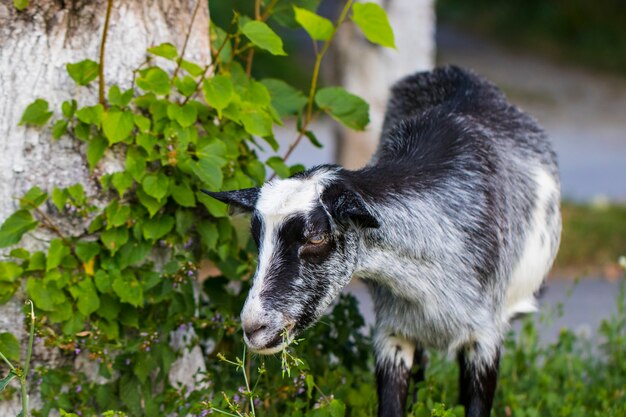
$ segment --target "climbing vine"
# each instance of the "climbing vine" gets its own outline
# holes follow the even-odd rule
[[[25,109],[20,124],[29,128],[50,129],[54,140],[66,136],[83,145],[85,161],[95,184],[46,189],[35,185],[19,199],[19,208],[0,225],[0,248],[6,248],[7,258],[0,262],[0,304],[15,297],[33,300],[37,319],[33,331],[39,346],[60,351],[63,359],[56,368],[39,365],[29,377],[39,389],[44,407],[35,414],[46,416],[53,410],[67,410],[82,415],[102,414],[107,410],[118,410],[132,416],[220,412],[232,415],[255,415],[255,404],[267,414],[279,415],[286,410],[282,394],[275,397],[269,393],[278,388],[303,400],[292,411],[330,410],[332,416],[345,409],[345,401],[334,400],[331,391],[315,406],[314,391],[321,389],[312,376],[303,372],[313,367],[287,353],[281,361],[269,361],[268,367],[297,368],[296,381],[284,380],[281,372],[265,372],[266,363],[245,356],[238,363],[230,360],[242,351],[238,315],[255,267],[255,249],[247,231],[246,221],[231,220],[226,206],[201,192],[260,186],[270,174],[285,178],[303,169],[301,165],[288,165],[287,158],[304,137],[319,145],[309,125],[318,114],[325,113],[350,128],[361,130],[368,124],[368,104],[340,87],[318,87],[320,65],[339,27],[350,18],[372,43],[393,47],[393,35],[383,10],[375,4],[346,2],[335,23],[315,13],[317,1],[256,1],[254,17],[235,11],[228,27],[211,26],[212,63],[202,66],[185,58],[185,51],[168,42],[149,48],[146,63],[134,71],[133,85],[127,88],[112,84],[105,88],[103,67],[107,24],[102,37],[99,63],[89,59],[66,65],[67,75],[80,87],[99,81],[99,100],[95,103],[80,103],[74,100],[50,104],[40,97]],[[256,79],[250,75],[255,54],[286,55],[282,40],[273,28],[281,24],[303,27],[314,43],[315,63],[308,95],[279,79]],[[200,346],[207,361],[207,373],[198,375],[194,390],[171,381],[168,374],[178,357],[193,346]],[[298,119],[294,142],[283,153],[274,137],[274,128],[290,117]],[[17,335],[2,333],[0,347],[8,361],[20,361]],[[360,357],[365,358],[363,336],[349,341],[345,333],[347,353],[356,357],[342,364],[348,369]],[[340,305],[347,316],[343,320],[363,324],[352,301],[344,300]],[[246,383],[239,400],[235,394],[218,394],[237,382],[242,368]],[[27,250],[19,245],[25,233],[39,240],[38,250]],[[89,362],[94,372],[72,368],[77,357]],[[254,391],[247,380],[251,373],[266,388]],[[270,148],[274,155],[263,161],[257,151]],[[6,377],[0,387],[4,395],[13,394]],[[29,2],[14,2],[17,8],[27,7]],[[24,375],[16,367],[11,374]],[[112,2],[108,1],[107,23]],[[232,370],[228,361],[241,369]]]

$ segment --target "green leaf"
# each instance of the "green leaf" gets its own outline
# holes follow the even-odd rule
[[[266,163],[272,168],[279,177],[284,178],[288,178],[290,175],[290,170],[281,157],[275,156],[268,159]]]
[[[365,36],[370,42],[386,47],[395,48],[394,34],[385,11],[382,7],[374,3],[355,3],[352,8],[353,12],[352,19],[359,27],[363,32]]]
[[[102,119],[104,111],[102,104],[97,104],[93,106],[87,106],[80,109],[76,113],[77,119],[87,124],[93,125],[100,126]]]
[[[141,204],[149,211],[150,217],[153,217],[165,203],[166,201],[165,199],[161,201],[155,199],[146,194],[140,187],[136,191],[138,197]]]
[[[86,85],[98,77],[99,67],[98,63],[94,61],[88,59],[72,64],[68,63],[66,66],[67,71],[71,78],[79,85]]]
[[[312,131],[307,131],[306,130],[305,135],[314,146],[318,148],[322,148],[323,146],[324,145],[320,142]]]
[[[10,371],[8,375],[5,378],[1,379],[0,380],[0,393],[3,391],[10,382],[10,381],[16,377],[16,374],[12,371]],[[19,0],[15,0],[13,1],[17,1]]]
[[[75,114],[77,107],[77,101],[73,99],[72,100],[64,101],[62,104],[62,112],[65,118],[70,119]]]
[[[221,111],[228,106],[233,96],[234,90],[233,84],[230,76],[220,75],[215,76],[205,80],[203,84],[203,91],[206,102],[218,111],[218,114],[221,118]]]
[[[29,4],[29,0],[13,0],[13,4],[16,9],[20,11],[23,11]]]
[[[139,114],[135,114],[133,115],[135,124],[139,129],[142,132],[146,133],[150,131],[151,123],[150,119],[146,117]]]
[[[48,283],[39,279],[29,278],[26,284],[26,289],[28,294],[32,299],[37,307],[45,311],[54,311],[58,305],[65,303],[67,300],[62,290],[61,290],[55,286],[54,282]]]
[[[106,230],[101,233],[101,240],[106,247],[114,254],[120,248],[128,241],[128,229],[124,227],[120,227],[112,229]]]
[[[122,141],[128,137],[132,131],[134,126],[134,118],[131,112],[111,110],[103,114],[102,121],[102,125],[103,131],[108,140],[111,145]]]
[[[269,51],[272,55],[287,55],[283,49],[283,44],[282,40],[266,23],[254,20],[256,21],[250,21],[243,25],[242,30],[243,34],[250,39],[251,42],[262,49]]]
[[[54,139],[58,139],[64,135],[67,131],[68,123],[68,121],[64,120],[57,120],[54,124],[52,128],[52,135]]]
[[[43,271],[45,268],[46,261],[46,257],[44,253],[41,251],[37,251],[32,254],[28,264],[27,271]]]
[[[176,78],[174,82],[177,89],[183,96],[188,97],[192,95],[196,90],[196,83],[194,79],[187,75],[182,78]]]
[[[53,239],[50,244],[48,251],[47,261],[46,266],[46,272],[57,268],[61,263],[62,259],[66,256],[70,254],[70,249],[66,246],[62,240],[58,239]]]
[[[133,185],[133,179],[128,173],[121,171],[123,172],[117,172],[112,174],[111,181],[113,185],[119,194],[120,198],[122,198],[127,190]]]
[[[113,200],[107,207],[105,211],[107,218],[107,228],[116,227],[124,225],[129,220],[131,212],[130,206],[126,205],[120,205],[118,200]]]
[[[53,113],[49,110],[47,101],[42,99],[36,99],[33,103],[29,104],[25,110],[19,123],[19,125],[29,125],[42,126],[49,120]]]
[[[293,29],[297,29],[301,26],[295,21],[294,5],[308,10],[314,12],[319,7],[320,0],[292,0],[288,1],[278,1],[271,13],[271,19],[272,19],[281,25]]]
[[[8,332],[0,333],[0,352],[11,361],[18,362],[20,358],[20,347],[19,342],[16,337],[12,334]]]
[[[88,262],[97,255],[100,251],[100,245],[96,242],[89,242],[81,241],[76,244],[76,254],[82,262]]]
[[[6,219],[0,228],[0,248],[11,246],[19,242],[23,235],[29,231],[34,229],[37,227],[38,223],[27,210],[18,210]]]
[[[122,93],[120,89],[117,85],[113,85],[109,90],[108,96],[108,100],[111,105],[122,107],[128,106],[132,99],[134,93],[133,89],[129,89]]]
[[[194,194],[187,182],[183,182],[183,183],[172,186],[172,196],[176,202],[180,205],[184,207],[195,207],[195,199]]]
[[[315,98],[316,104],[323,110],[330,114],[334,119],[355,130],[363,130],[369,122],[369,106],[364,100],[357,96],[349,93],[344,89],[340,87],[330,87],[321,89],[316,93]]]
[[[336,399],[332,399],[328,406],[329,410],[329,413],[330,417],[345,417],[346,407],[344,403]]]
[[[216,140],[214,142],[202,148],[198,153],[199,160],[194,162],[192,165],[192,169],[196,176],[210,188],[208,189],[217,190],[221,188],[223,180],[223,174],[221,168],[226,165],[226,161],[223,157],[226,151],[226,147],[223,142]]]
[[[281,80],[275,79],[265,79],[261,81],[267,88],[271,96],[271,104],[278,112],[281,117],[298,114],[307,102],[307,97],[300,91]]]
[[[146,160],[143,153],[139,148],[133,147],[129,147],[127,151],[125,165],[126,170],[136,181],[140,182],[144,175],[145,174]]]
[[[178,53],[177,49],[173,44],[169,43],[163,43],[154,47],[148,48],[148,52],[161,57],[165,58],[169,60],[174,60],[178,57]]]
[[[67,191],[71,198],[79,205],[85,204],[86,198],[83,187],[80,183],[78,183],[66,188]]]
[[[296,21],[300,24],[311,37],[312,39],[322,41],[328,40],[333,35],[334,27],[331,21],[312,12],[306,9],[294,6],[295,16]]]
[[[95,135],[89,142],[87,146],[87,160],[89,165],[90,171],[93,171],[98,162],[100,161],[104,154],[108,146],[108,141],[103,137],[99,135]]]
[[[13,282],[22,274],[23,270],[20,266],[15,263],[11,262],[0,262],[0,282]]]
[[[174,218],[168,215],[164,215],[157,218],[157,217],[150,219],[146,220],[143,224],[143,237],[147,240],[157,240],[164,236],[171,231],[175,223]]]
[[[53,203],[59,212],[63,211],[65,207],[64,207],[69,197],[69,195],[66,190],[55,187],[52,192],[52,194],[51,198]]]
[[[265,111],[255,108],[249,108],[242,111],[240,118],[246,131],[251,134],[263,137],[272,135],[272,128],[273,122],[270,116]]]
[[[200,66],[192,62],[183,59],[183,60],[180,61],[181,68],[188,72],[191,76],[197,77],[203,74],[204,73],[204,69]]]
[[[118,296],[122,302],[128,303],[136,307],[143,305],[143,290],[141,285],[134,276],[126,278],[120,275],[113,281],[112,286],[113,290]]]
[[[158,95],[167,95],[170,91],[170,82],[168,74],[163,69],[156,67],[152,67],[141,71],[139,76],[136,81],[137,86],[145,91],[152,92]]]
[[[98,310],[100,306],[100,300],[97,293],[96,288],[91,278],[87,277],[79,282],[77,286],[71,288],[70,291],[75,299],[77,299],[77,306],[80,313],[86,317],[87,317],[92,313]]]
[[[269,106],[271,102],[271,97],[269,92],[267,88],[263,83],[256,81],[250,81],[247,89],[242,97],[243,100],[257,107],[261,107],[265,108]]]
[[[221,202],[199,191],[195,193],[197,200],[204,205],[212,216],[218,218],[224,217],[228,216],[228,208],[227,204]]]
[[[169,118],[176,121],[183,127],[188,127],[194,124],[197,118],[197,110],[195,106],[190,103],[186,104],[181,107],[174,103],[170,103],[167,108],[167,113]]]
[[[25,209],[30,209],[38,207],[47,199],[47,193],[43,192],[39,187],[35,186],[30,189],[20,200],[20,208]]]
[[[95,284],[98,290],[103,294],[112,292],[112,281],[107,273],[104,270],[100,269],[94,275]],[[106,306],[105,302],[102,307]],[[104,316],[102,316],[108,318],[110,317]]]
[[[216,224],[206,220],[202,220],[197,226],[197,230],[200,236],[206,250],[214,250],[217,246],[219,235]]]
[[[158,200],[160,200],[167,195],[168,190],[170,181],[166,175],[160,172],[155,175],[149,175],[144,178],[142,182],[142,186],[144,191],[150,196]]]

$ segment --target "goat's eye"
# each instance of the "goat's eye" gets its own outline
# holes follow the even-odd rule
[[[317,234],[308,238],[308,239],[307,243],[315,245],[321,244],[325,242],[326,240],[326,236],[321,234]]]

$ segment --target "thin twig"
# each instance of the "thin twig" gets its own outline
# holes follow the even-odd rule
[[[39,216],[41,216],[44,226],[51,230],[60,237],[65,244],[70,245],[70,243],[68,239],[62,232],[54,223],[50,217],[38,207],[34,207],[34,209]]]
[[[303,122],[298,132],[296,139],[290,145],[287,151],[283,157],[283,160],[286,161],[305,136],[308,126],[313,119],[313,106],[322,60],[328,50],[337,30],[346,18],[352,4],[354,0],[348,0],[345,5],[337,21],[329,38],[324,43],[320,52],[316,53],[316,57],[306,109]],[[270,178],[270,180],[276,177],[275,171]],[[315,43],[314,47],[316,50],[317,46]]]
[[[273,9],[278,2],[278,0],[272,0],[268,6],[266,8],[261,17],[262,22],[263,21],[266,21],[270,16]]]
[[[104,74],[105,52],[105,48],[110,19],[111,12],[113,3],[113,0],[107,0],[107,6],[105,20],[101,42],[100,46],[99,65],[99,101],[101,105],[106,107],[105,94],[105,81]]]
[[[172,80],[175,79],[180,69],[182,61],[184,57],[193,26],[201,1],[202,0],[197,0],[194,10],[192,14],[191,21],[188,29],[180,56],[178,60],[177,65],[174,72],[172,76]]]
[[[198,80],[195,87],[194,92],[183,100],[182,105],[185,105],[192,97],[198,93],[200,86],[204,80],[210,68],[215,67],[217,62],[219,61],[219,56],[223,49],[227,43],[231,39],[231,35],[227,35],[222,43],[216,52],[212,57],[212,63],[206,65],[204,71],[202,75]]]
[[[0,359],[1,359],[8,365],[11,370],[15,372],[16,369],[15,368],[9,360],[0,352]]]

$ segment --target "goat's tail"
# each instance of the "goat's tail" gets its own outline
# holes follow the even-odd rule
[[[391,130],[400,122],[419,115],[440,106],[451,106],[450,110],[454,110],[462,112],[472,112],[478,109],[471,109],[465,104],[470,103],[474,106],[482,100],[487,100],[492,103],[494,99],[500,100],[504,98],[502,94],[495,86],[468,70],[453,66],[448,66],[425,72],[420,72],[406,77],[397,82],[391,89],[391,94],[387,107],[383,128],[382,139],[386,138]],[[476,95],[480,96],[478,101]]]

